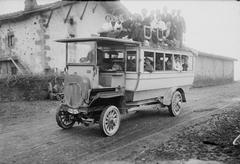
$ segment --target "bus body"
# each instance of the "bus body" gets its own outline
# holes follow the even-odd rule
[[[64,101],[57,110],[56,119],[59,126],[63,128],[71,128],[76,121],[87,125],[91,123],[99,123],[100,127],[105,135],[110,136],[114,135],[117,131],[120,125],[120,113],[124,113],[132,111],[142,110],[142,108],[149,107],[156,105],[167,106],[171,115],[176,116],[180,114],[181,108],[181,103],[186,101],[185,93],[193,83],[194,72],[193,68],[194,60],[193,52],[187,50],[163,48],[162,47],[152,48],[148,46],[142,46],[140,42],[103,37],[93,37],[91,38],[82,38],[64,39],[56,41],[66,43],[66,67],[67,71],[64,84]],[[178,71],[177,66],[182,68]]]

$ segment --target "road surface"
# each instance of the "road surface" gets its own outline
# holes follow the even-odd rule
[[[168,111],[165,109],[145,111],[122,116],[121,126],[117,134],[112,137],[103,137],[101,133],[98,125],[87,127],[75,125],[71,130],[63,130],[56,125],[55,118],[55,113],[56,103],[52,105],[45,105],[52,102],[39,102],[36,104],[47,110],[44,112],[35,112],[31,114],[28,113],[25,120],[25,116],[6,118],[6,112],[1,114],[5,117],[0,118],[0,163],[89,163],[95,163],[101,161],[124,161],[133,162],[136,156],[146,149],[155,145],[163,142],[170,137],[177,131],[192,123],[203,121],[212,114],[220,112],[227,107],[239,105],[240,97],[240,82],[235,83],[211,87],[191,89],[187,97],[187,104],[184,104],[184,109],[179,117],[170,117]],[[4,108],[11,108],[17,103],[0,103],[0,115]],[[29,109],[30,102],[19,102],[19,103]],[[34,109],[39,107],[35,105]]]

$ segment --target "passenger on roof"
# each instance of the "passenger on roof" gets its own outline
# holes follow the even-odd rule
[[[181,10],[179,10],[177,11],[176,22],[176,27],[177,33],[176,37],[177,39],[180,43],[180,47],[182,47],[183,37],[183,33],[187,32],[186,31],[185,21],[183,17],[181,15]]]
[[[108,32],[113,31],[114,30],[111,22],[112,20],[112,19],[111,15],[106,15],[105,18],[105,22],[99,30],[98,33],[99,33],[101,37],[106,37]]]
[[[133,23],[131,29],[132,33],[131,33],[132,35],[131,36],[132,40],[142,42],[144,41],[144,33],[143,26],[141,22],[141,15],[137,14],[134,14],[133,17]]]
[[[168,9],[165,5],[163,8],[163,12],[161,16],[162,20],[166,23],[169,21],[171,21],[171,16],[168,12]]]
[[[167,28],[165,22],[163,21],[162,20],[160,13],[158,13],[156,18],[157,20],[157,24],[156,25],[159,30],[160,30],[160,36],[158,37],[163,38],[163,36],[166,32]]]

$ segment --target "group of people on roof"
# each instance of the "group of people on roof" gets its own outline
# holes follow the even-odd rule
[[[170,14],[166,6],[164,6],[162,12],[160,9],[152,10],[149,14],[147,9],[142,9],[140,14],[135,13],[131,15],[125,16],[127,15],[121,15],[117,17],[109,15],[105,16],[105,22],[99,30],[98,33],[103,37],[110,37],[117,38],[130,39],[148,44],[162,45],[174,47],[181,47],[183,40],[183,35],[186,30],[185,21],[181,14],[181,10],[172,10]]]

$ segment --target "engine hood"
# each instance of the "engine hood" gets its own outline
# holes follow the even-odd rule
[[[73,108],[78,108],[83,105],[83,104],[88,102],[89,96],[89,92],[91,88],[90,82],[89,78],[80,76],[78,75],[67,75],[69,74],[65,75],[64,84],[64,100],[66,105]]]

